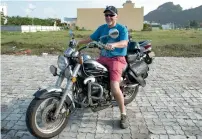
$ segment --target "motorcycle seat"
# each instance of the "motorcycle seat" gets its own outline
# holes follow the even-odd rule
[[[127,63],[122,72],[122,78],[127,70],[128,66],[128,65]]]
[[[147,42],[145,41],[144,41],[137,42],[141,45],[143,43]]]
[[[127,63],[126,66],[123,68],[122,73],[122,78],[127,70],[128,66],[128,65]],[[108,66],[104,65],[103,64],[104,68],[105,66],[108,71],[109,74],[109,70]]]
[[[146,41],[141,41],[139,42],[138,42],[140,46],[144,46],[148,44],[150,42]]]

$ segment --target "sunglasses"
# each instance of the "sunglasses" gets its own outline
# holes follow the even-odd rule
[[[111,16],[110,17],[116,16],[112,14],[105,14],[105,17]]]

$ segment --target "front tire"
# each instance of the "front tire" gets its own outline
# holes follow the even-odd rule
[[[63,130],[66,126],[68,121],[67,113],[66,112],[60,115],[64,116],[63,117],[61,124],[59,123],[61,125],[56,126],[56,128],[55,130],[51,130],[46,132],[45,131],[44,129],[44,133],[42,128],[41,130],[37,124],[36,115],[37,117],[37,111],[41,105],[45,100],[50,99],[50,98],[39,100],[41,99],[38,99],[34,98],[30,104],[27,110],[26,117],[26,124],[29,131],[32,135],[36,137],[45,139],[54,137],[55,136],[56,136],[63,131]],[[63,107],[65,107],[67,111],[67,108],[69,106],[66,106],[65,102]],[[46,120],[48,120],[47,115],[46,113],[45,117],[45,121]],[[52,110],[50,107],[49,114],[53,109],[54,111],[54,106]],[[45,111],[47,109],[43,110],[43,114]],[[55,98],[53,99],[57,99],[59,102],[59,99]],[[47,121],[45,122],[49,123]],[[51,105],[47,106],[48,107]],[[42,118],[43,120],[43,117]]]

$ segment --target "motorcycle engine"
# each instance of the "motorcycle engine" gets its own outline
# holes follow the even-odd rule
[[[95,82],[91,82],[91,86],[90,90],[87,90],[86,96],[87,94],[88,96],[88,92],[91,92],[91,96],[96,97],[97,97],[98,98],[93,100],[95,101],[100,101],[101,98],[103,100],[108,98],[108,92],[110,92],[106,90],[108,90],[107,82],[105,82],[106,79],[101,78],[103,77],[97,77]],[[88,85],[87,84],[87,89],[88,89]],[[98,99],[99,96],[100,99]]]
[[[96,83],[92,83],[91,86],[91,94],[92,96],[96,96],[96,97],[100,96],[101,91],[103,90],[103,89],[102,85],[100,88],[100,85]]]
[[[88,77],[83,79],[76,83],[78,84],[76,88],[75,87],[76,93],[74,94],[78,94],[73,98],[77,101],[78,104],[84,103],[87,107],[89,104],[89,96],[92,100],[92,103],[98,106],[106,104],[107,102],[111,100],[109,89],[109,86],[107,80],[102,78],[103,77],[91,78],[93,77]],[[86,80],[85,84],[83,81],[85,81]]]

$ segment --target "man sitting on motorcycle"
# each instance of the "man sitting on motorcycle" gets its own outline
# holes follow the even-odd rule
[[[118,103],[121,114],[120,127],[123,128],[127,128],[128,126],[128,122],[126,114],[126,111],[124,103],[124,98],[121,90],[119,86],[123,69],[125,68],[127,63],[125,57],[127,52],[128,38],[128,32],[127,28],[123,25],[117,23],[118,13],[117,9],[113,6],[107,6],[105,10],[104,11],[105,20],[107,24],[104,24],[98,27],[96,31],[86,39],[82,40],[79,41],[77,45],[82,44],[88,43],[94,40],[94,41],[98,41],[101,36],[108,35],[109,30],[112,28],[116,28],[119,32],[119,37],[115,39],[109,37],[109,38],[102,43],[106,43],[106,48],[101,50],[101,54],[98,60],[97,61],[104,65],[108,67],[110,75],[110,84],[111,90],[115,98]]]

